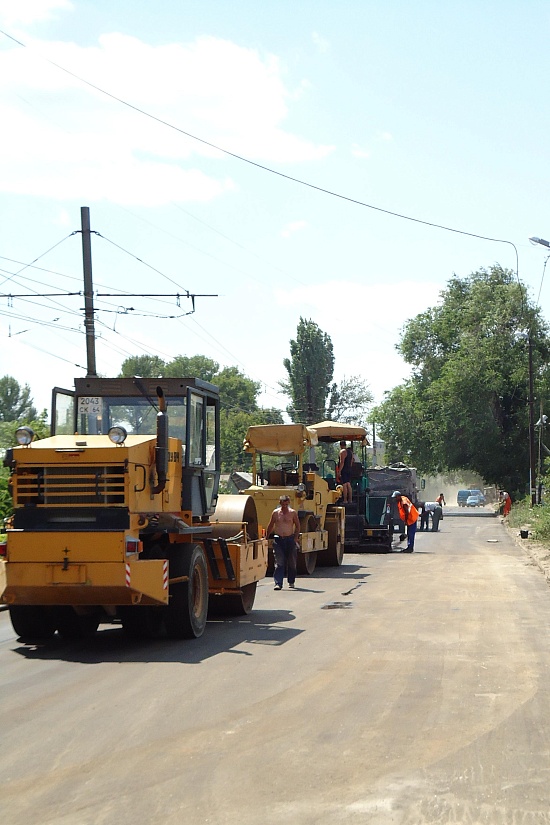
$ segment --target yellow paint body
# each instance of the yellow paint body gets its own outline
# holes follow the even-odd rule
[[[335,504],[341,497],[341,488],[331,491],[326,480],[313,471],[304,471],[303,454],[305,450],[317,444],[317,436],[312,429],[301,424],[284,425],[256,425],[249,428],[244,441],[244,450],[252,455],[253,484],[242,493],[253,497],[256,507],[259,524],[265,534],[273,512],[280,504],[280,495],[289,495],[291,507],[299,513],[301,532],[299,540],[301,553],[310,553],[328,550],[339,553],[343,551],[345,539],[345,508]],[[297,458],[297,466],[295,470],[278,469],[267,471],[267,485],[261,483],[257,466],[257,456],[263,453],[268,455],[287,456]]]
[[[178,439],[168,438],[168,476],[165,488],[154,495],[156,437],[130,435],[122,446],[115,446],[107,436],[52,436],[13,450],[16,467],[11,479],[15,518],[7,530],[7,556],[0,575],[0,601],[9,604],[42,605],[90,605],[167,604],[170,590],[168,561],[162,558],[140,559],[141,531],[160,517],[175,527],[167,535],[171,543],[201,543],[209,528],[208,521],[195,526],[190,512],[181,512],[182,489],[182,444]],[[267,564],[267,543],[265,539],[249,540],[245,533],[244,540],[226,542],[236,578],[213,578],[209,569],[209,592],[214,593],[239,593],[242,587],[264,577]],[[16,528],[18,510],[33,515],[38,525],[36,529]],[[213,541],[211,545],[221,572],[225,572],[219,542]],[[102,524],[99,511],[107,511],[114,524]],[[86,527],[98,518],[96,529]]]

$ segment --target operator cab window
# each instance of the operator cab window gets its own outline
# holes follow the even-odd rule
[[[124,427],[129,435],[155,435],[157,427],[157,408],[152,406],[146,398],[134,397],[86,398],[78,397],[78,430],[80,434],[86,435],[107,434],[110,428],[117,425]],[[186,399],[182,397],[167,398],[167,412],[169,424],[169,436],[181,439],[185,450],[186,414]]]

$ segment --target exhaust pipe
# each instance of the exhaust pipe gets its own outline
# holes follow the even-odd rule
[[[156,495],[163,491],[166,485],[168,470],[168,416],[166,410],[166,400],[162,389],[159,385],[156,390],[157,394],[159,409],[157,416],[157,443],[156,448],[155,463],[157,475],[157,484],[152,490],[152,494]]]

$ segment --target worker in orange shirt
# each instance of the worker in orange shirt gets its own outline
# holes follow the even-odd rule
[[[407,497],[402,495],[399,491],[394,491],[392,497],[396,502],[400,518],[406,526],[407,536],[407,547],[402,552],[414,552],[414,543],[419,513],[417,509]]]

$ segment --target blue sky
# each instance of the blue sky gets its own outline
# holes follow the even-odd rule
[[[277,389],[300,316],[312,319],[333,338],[336,380],[356,375],[369,383],[377,401],[408,374],[394,347],[405,320],[433,305],[453,273],[463,276],[496,262],[514,270],[519,254],[519,276],[550,318],[550,281],[543,280],[545,249],[527,242],[532,234],[550,239],[547,84],[549,77],[550,4],[541,2],[285,2],[157,1],[152,3],[52,0],[0,1],[0,209],[0,295],[29,295],[0,299],[0,373],[29,384],[38,407],[49,406],[50,386],[68,386],[86,370],[81,297],[39,298],[36,293],[82,290],[80,206],[90,208],[95,292],[120,293],[119,297],[96,298],[97,368],[102,375],[116,375],[126,356],[153,353],[168,360],[179,354],[205,354],[262,382],[261,404],[283,408],[288,401]],[[196,313],[182,317],[191,307],[187,300],[126,297],[124,293],[178,293],[217,294],[196,300]],[[388,212],[511,243],[496,243],[393,216]],[[184,131],[252,162],[248,163],[184,135]],[[345,197],[335,197],[281,176],[292,177]]]

